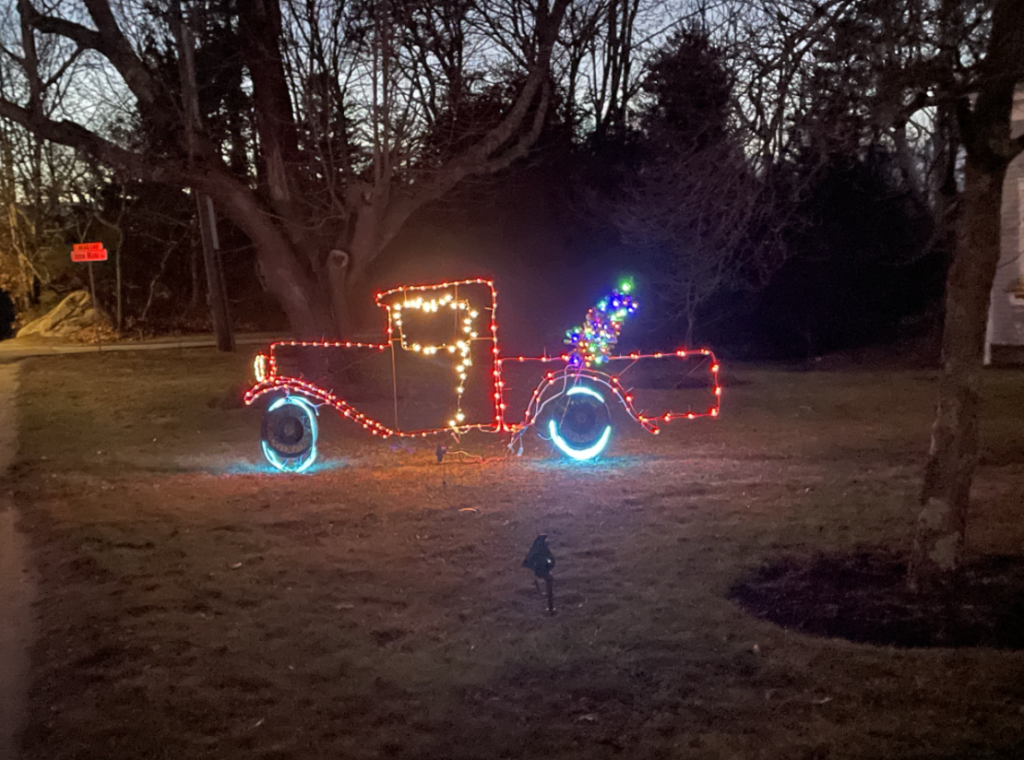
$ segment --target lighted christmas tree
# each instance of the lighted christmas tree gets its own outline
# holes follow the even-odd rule
[[[569,366],[574,368],[596,366],[606,362],[618,340],[624,320],[637,309],[638,305],[631,295],[632,285],[631,280],[624,280],[612,294],[604,298],[588,310],[585,321],[582,325],[567,331],[564,343],[570,347]]]

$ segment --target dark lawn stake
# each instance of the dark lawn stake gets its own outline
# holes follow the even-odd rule
[[[555,560],[546,542],[547,534],[542,534],[536,538],[522,564],[525,567],[533,571],[537,578],[543,579],[546,585],[548,606],[548,612],[554,615],[553,586],[553,579],[550,574],[555,564]]]
[[[446,488],[446,466],[443,461],[447,452],[447,446],[440,444],[435,448],[435,453],[438,462],[442,467],[442,486]]]

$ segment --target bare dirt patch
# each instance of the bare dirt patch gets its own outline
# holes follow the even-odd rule
[[[988,649],[896,649],[803,635],[750,615],[727,598],[736,581],[783,556],[848,555],[868,544],[898,555],[910,538],[935,386],[931,373],[793,373],[740,370],[744,383],[727,390],[723,419],[669,427],[663,436],[622,435],[604,461],[582,467],[565,464],[536,447],[522,459],[502,459],[504,441],[480,436],[461,443],[475,456],[438,466],[431,445],[392,446],[325,419],[321,462],[309,476],[271,474],[258,459],[259,414],[217,401],[244,379],[246,359],[199,351],[158,356],[88,356],[35,362],[22,379],[23,444],[13,489],[32,537],[42,579],[27,758],[470,758],[493,757],[894,758],[1019,757],[1024,751],[1024,653]],[[1024,377],[991,374],[983,430],[986,446],[970,543],[973,555],[1013,555],[1024,542],[1020,510]],[[556,559],[555,617],[520,562],[539,533],[547,533]]]

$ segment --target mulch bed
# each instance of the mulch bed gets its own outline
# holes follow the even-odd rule
[[[789,629],[813,635],[842,638],[856,642],[899,647],[987,647],[999,649],[1024,649],[1024,556],[988,556],[965,565],[949,578],[915,593],[906,588],[907,567],[905,558],[884,550],[866,550],[853,553],[784,558],[755,570],[732,587],[729,595],[739,605],[755,615]]]

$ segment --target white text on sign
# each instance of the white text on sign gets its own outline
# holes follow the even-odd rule
[[[108,252],[102,247],[98,249],[76,250],[71,251],[71,261],[77,263],[85,262],[104,261],[108,260]]]

